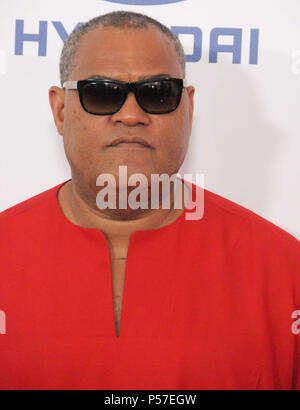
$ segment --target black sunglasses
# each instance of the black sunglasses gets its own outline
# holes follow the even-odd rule
[[[99,115],[111,115],[119,111],[126,100],[129,92],[133,92],[140,107],[146,112],[152,114],[165,114],[176,110],[180,102],[184,86],[183,79],[173,78],[153,79],[143,80],[136,82],[124,82],[116,80],[104,79],[90,79],[75,81],[67,81],[63,84],[63,88],[70,90],[78,90],[80,102],[84,110],[90,114]]]

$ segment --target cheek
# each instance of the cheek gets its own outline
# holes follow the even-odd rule
[[[165,160],[172,161],[181,161],[185,155],[187,150],[189,139],[188,130],[189,132],[188,122],[180,113],[176,113],[179,115],[175,115],[169,118],[165,125],[161,124],[161,128],[157,130],[157,135],[160,135],[160,140],[158,145],[163,152]]]
[[[93,156],[98,156],[100,151],[99,142],[100,137],[98,134],[97,129],[99,129],[99,124],[95,124],[94,118],[92,118],[87,114],[82,113],[81,107],[79,107],[80,113],[76,107],[70,107],[70,109],[66,111],[63,131],[64,143],[67,158],[71,164],[79,166],[88,167],[91,165]]]

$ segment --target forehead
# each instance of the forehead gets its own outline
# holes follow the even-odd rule
[[[181,68],[173,42],[163,33],[154,27],[150,27],[143,29],[104,27],[94,29],[84,35],[80,41],[77,51],[76,59],[76,63],[72,73],[72,79],[75,80],[87,78],[93,75],[104,75],[121,80],[128,81],[134,81],[157,74],[164,73],[174,77],[181,77],[182,73]]]

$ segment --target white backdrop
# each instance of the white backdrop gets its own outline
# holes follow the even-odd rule
[[[172,0],[151,0],[157,5],[144,5],[152,1],[86,0],[82,2],[55,0],[48,2],[37,0],[0,0],[0,110],[1,114],[0,131],[0,211],[70,178],[69,166],[64,156],[62,140],[56,131],[48,102],[48,90],[51,85],[59,85],[58,62],[63,42],[60,36],[64,30],[69,34],[78,22],[84,22],[95,16],[116,10],[127,10],[144,13],[159,20],[169,27],[180,27],[178,31],[198,34],[179,34],[189,60],[187,64],[187,81],[196,87],[194,126],[188,155],[180,171],[180,175],[187,173],[203,173],[205,177],[205,188],[248,208],[281,227],[300,239],[300,141],[299,137],[300,65],[300,0]],[[241,59],[233,64],[233,54],[228,52],[217,53],[217,62],[212,62],[208,55],[214,50],[210,39],[211,31],[219,27],[228,34],[233,29],[241,34],[241,49],[237,48],[235,56],[241,51]],[[221,34],[218,39],[219,44],[230,45],[236,37]],[[258,45],[256,49],[254,36],[250,47],[250,34],[258,33]],[[25,34],[39,34],[39,41],[27,41],[33,39]],[[251,65],[249,61],[250,48],[254,54]],[[202,43],[199,37],[202,33]]]

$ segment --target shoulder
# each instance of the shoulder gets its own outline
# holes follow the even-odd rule
[[[11,229],[15,227],[20,230],[24,228],[25,226],[30,229],[30,226],[36,225],[43,219],[48,216],[56,205],[57,197],[57,193],[59,189],[66,181],[25,200],[1,212],[0,213],[0,230]]]
[[[300,241],[294,236],[270,221],[247,208],[240,205],[211,191],[205,190],[206,202],[207,207],[213,209],[215,213],[218,213],[227,219],[240,225],[241,227],[241,233],[246,232],[254,236],[261,236],[266,240],[268,239],[277,241],[283,244],[286,243],[296,247],[300,250]]]
[[[252,211],[224,197],[205,189],[204,194],[204,212],[203,221],[198,221],[196,232],[201,244],[201,250],[205,249],[206,254],[212,253],[220,265],[226,265],[228,269],[238,272],[238,277],[252,277],[266,282],[271,289],[277,288],[285,292],[295,292],[299,307],[300,299],[300,241],[295,237],[283,229]]]
[[[299,256],[300,263],[300,241],[294,236],[270,221],[247,208],[215,193],[209,190],[200,188],[203,193],[204,206],[202,219],[196,222],[194,225],[198,231],[201,231],[201,224],[215,236],[216,241],[218,236],[225,240],[231,241],[236,244],[243,242],[249,246],[272,249],[272,247],[279,248],[282,250],[287,249]],[[192,184],[194,194],[199,188],[196,184]]]

